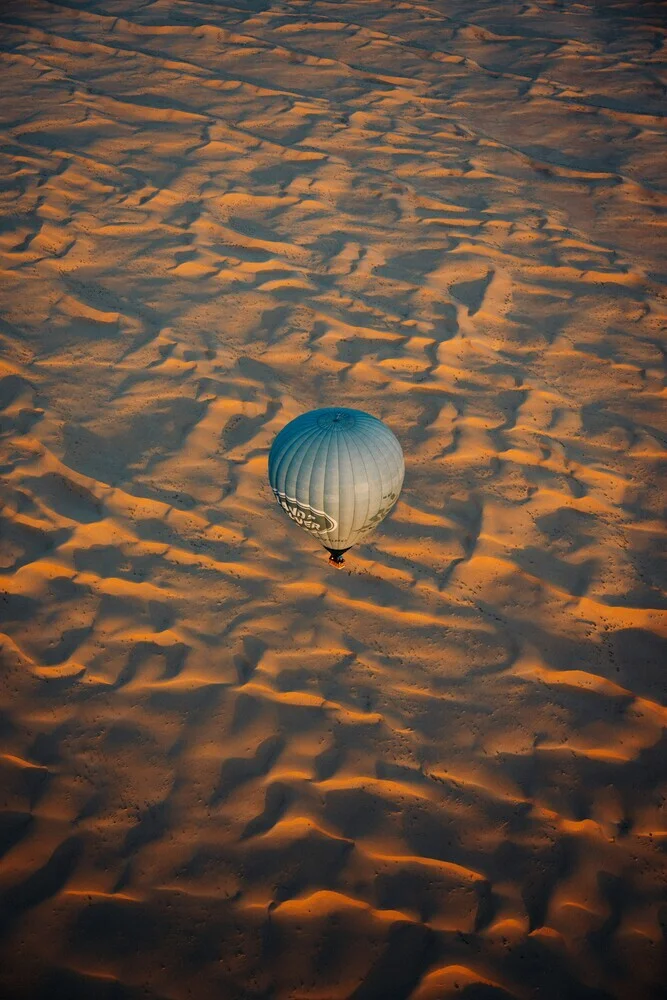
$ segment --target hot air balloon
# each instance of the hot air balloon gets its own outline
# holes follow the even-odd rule
[[[404,478],[404,461],[401,446],[393,433],[382,421],[363,411],[340,407],[327,407],[302,414],[291,421],[276,436],[269,454],[269,482],[278,502],[289,517],[315,537],[330,553],[330,562],[337,566],[343,565],[343,553],[356,543],[365,540],[389,512],[398,498]]]

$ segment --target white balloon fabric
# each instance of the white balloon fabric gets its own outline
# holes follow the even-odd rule
[[[332,563],[342,564],[342,553],[358,542],[366,539],[389,512],[398,498],[404,479],[404,461],[401,447],[395,435],[382,421],[363,411],[340,407],[327,407],[302,414],[285,426],[274,440],[269,457],[269,481],[276,498],[285,512],[330,551]]]

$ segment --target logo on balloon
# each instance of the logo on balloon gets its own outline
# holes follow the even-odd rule
[[[300,526],[315,532],[325,532],[333,530],[337,527],[337,522],[324,512],[316,509],[307,504],[274,490],[275,497],[288,516]]]

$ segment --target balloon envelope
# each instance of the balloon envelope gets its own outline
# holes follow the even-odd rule
[[[277,500],[289,516],[335,554],[366,538],[389,512],[398,498],[404,478],[404,460],[400,444],[394,434],[382,421],[363,411],[340,407],[329,407],[304,413],[290,422],[276,436],[269,455],[269,481]]]

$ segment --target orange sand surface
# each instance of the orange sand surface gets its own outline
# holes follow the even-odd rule
[[[667,203],[665,4],[624,0],[349,0],[5,0],[0,9],[0,224],[0,617],[0,996],[14,1000],[603,1000],[664,998],[667,913],[667,602],[665,598],[665,210]],[[268,449],[281,426],[306,409],[335,404],[362,408],[385,420],[401,440],[407,461],[404,492],[390,519],[335,572],[314,540],[291,523],[273,501],[266,479]]]

